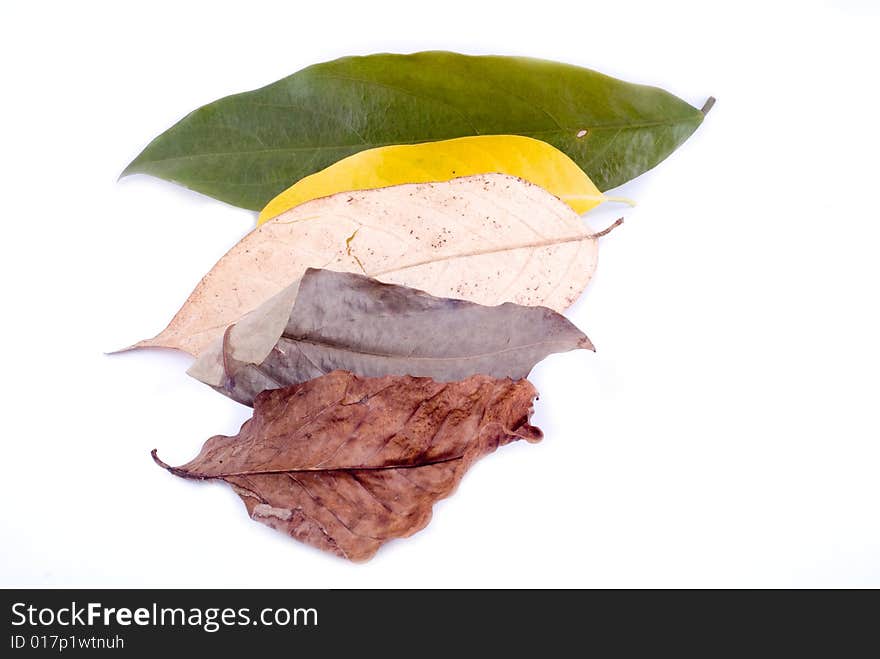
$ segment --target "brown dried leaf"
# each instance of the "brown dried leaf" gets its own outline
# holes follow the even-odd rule
[[[259,392],[300,383],[335,370],[346,370],[361,376],[410,375],[454,382],[476,374],[517,379],[527,377],[534,365],[551,353],[594,348],[588,338],[567,319],[547,307],[531,307],[508,303],[491,307],[455,299],[435,297],[417,289],[379,282],[361,275],[308,268],[295,295],[287,293],[276,296],[234,325],[190,367],[189,374],[247,406]]]
[[[157,463],[180,477],[199,479],[223,479],[241,496],[251,517],[306,543],[354,561],[368,560],[388,540],[413,534],[428,524],[434,502],[451,494],[471,463],[501,446],[521,438],[531,442],[541,440],[541,431],[529,424],[536,389],[526,380],[495,379],[481,374],[452,384],[407,376],[360,378],[348,372],[336,371],[299,385],[266,391],[257,396],[253,416],[234,437],[216,436],[206,442],[197,458],[180,467],[169,467],[152,454]]]

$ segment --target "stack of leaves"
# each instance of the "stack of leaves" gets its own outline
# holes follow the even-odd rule
[[[560,314],[581,294],[596,267],[598,239],[616,225],[597,233],[586,228],[579,215],[612,198],[601,192],[641,174],[663,160],[697,128],[713,99],[701,111],[660,89],[628,84],[586,69],[538,60],[428,52],[347,58],[316,65],[256,91],[228,97],[194,111],[148,145],[124,172],[154,174],[248,209],[261,210],[257,226],[214,265],[161,334],[131,347],[174,347],[197,357],[188,373],[255,411],[236,437],[213,436],[194,460],[178,468],[158,463],[184,478],[225,480],[241,496],[251,517],[302,541],[352,560],[367,560],[389,539],[411,535],[428,524],[434,502],[450,494],[473,461],[518,438],[536,442],[542,434],[529,423],[536,391],[525,377],[548,354],[593,347],[587,337]]]

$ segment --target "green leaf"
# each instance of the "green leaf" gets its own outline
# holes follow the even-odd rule
[[[659,88],[631,84],[579,67],[536,59],[496,56],[470,56],[447,52],[426,52],[409,55],[382,54],[344,58],[312,66],[260,89],[227,97],[197,109],[154,139],[122,174],[145,173],[176,182],[234,205],[257,210],[294,182],[360,150],[395,144],[409,144],[473,135],[518,134],[546,141],[572,157],[602,191],[615,187],[654,167],[686,140],[702,121],[703,112]]]

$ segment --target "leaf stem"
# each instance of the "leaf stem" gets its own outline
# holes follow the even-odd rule
[[[624,223],[624,217],[619,218],[613,223],[608,227],[592,235],[593,238],[598,238],[607,235],[617,227]]]
[[[627,198],[623,197],[611,196],[606,196],[605,199],[606,201],[626,204],[631,207],[635,207],[637,204],[634,200]]]
[[[151,452],[151,456],[156,464],[177,476],[185,478],[200,478],[183,469],[171,466],[162,461],[157,454],[157,449],[153,449]]]
[[[700,111],[704,116],[708,114],[716,102],[715,97],[710,96],[705,102]]]

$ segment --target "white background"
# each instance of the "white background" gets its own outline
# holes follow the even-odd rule
[[[6,3],[0,11],[2,244],[2,477],[0,481],[0,585],[241,586],[331,587],[518,586],[880,586],[880,428],[878,423],[880,238],[877,112],[880,15],[875,2],[583,2],[265,3]],[[249,412],[183,374],[190,358],[162,350],[109,357],[102,353],[158,332],[210,266],[253,225],[254,215],[147,176],[115,178],[148,141],[191,109],[220,97],[266,84],[309,64],[349,54],[432,49],[528,55],[593,67],[628,80],[661,85],[699,107],[711,93],[719,102],[697,133],[662,165],[616,192],[639,200],[638,208],[603,207],[589,221],[600,228],[622,213],[627,223],[602,241],[599,273],[569,315],[593,340],[599,350],[550,357],[532,373],[541,396],[534,419],[547,436],[538,446],[519,443],[486,458],[469,472],[455,496],[437,505],[431,526],[410,539],[389,543],[369,564],[353,565],[311,549],[251,521],[229,487],[178,480],[152,464],[150,448],[175,465],[191,458],[210,434],[234,434]]]

